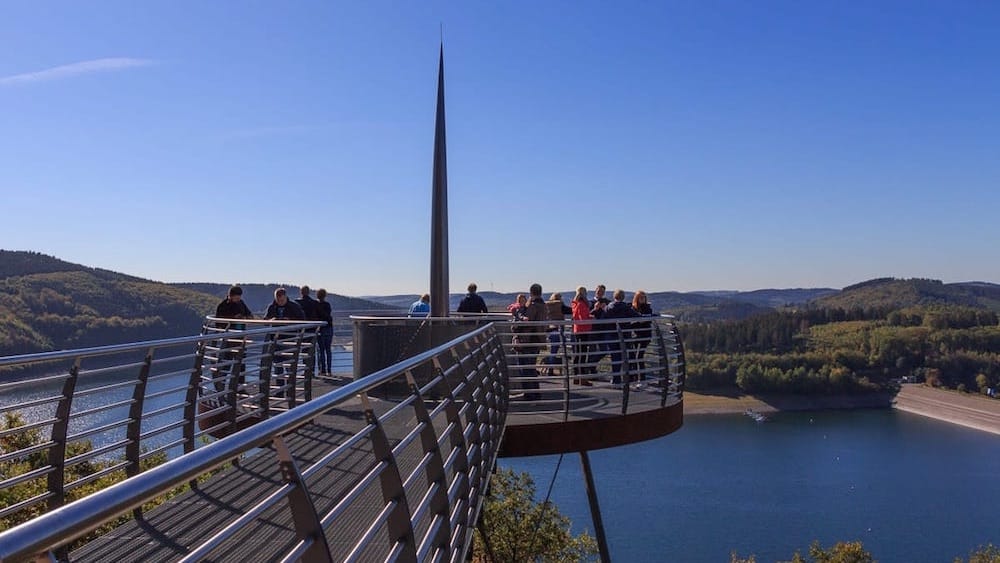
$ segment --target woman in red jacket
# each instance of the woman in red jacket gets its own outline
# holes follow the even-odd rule
[[[591,359],[590,333],[594,325],[587,323],[579,323],[575,321],[587,321],[591,319],[590,306],[587,296],[587,289],[582,286],[577,288],[576,294],[571,303],[573,324],[573,331],[576,347],[574,358],[574,371],[577,377],[573,382],[586,386],[592,386],[591,380],[579,376],[588,375],[596,372],[596,368],[588,365]]]

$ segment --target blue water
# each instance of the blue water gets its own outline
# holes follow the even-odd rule
[[[133,393],[133,385],[117,387],[92,394],[85,394],[86,390],[104,387],[136,378],[138,369],[134,369],[128,373],[117,372],[95,376],[81,376],[73,399],[69,429],[71,435],[92,428],[125,421],[128,417],[128,406],[120,406],[81,416],[77,414],[112,404],[130,400]],[[151,378],[146,389],[143,412],[148,413],[169,407],[174,409],[152,416],[144,414],[142,418],[142,431],[146,433],[172,424],[183,419],[183,405],[190,376],[183,366],[156,366],[164,373],[173,373],[162,378]],[[52,399],[48,403],[14,410],[28,423],[55,418],[57,403],[62,391],[62,380],[38,382],[27,378],[14,389],[0,395],[0,408],[42,399]],[[143,440],[142,445],[147,451],[182,439],[183,428],[175,428]],[[115,429],[88,436],[87,440],[96,448],[125,439],[126,427],[120,426]],[[350,352],[334,351],[333,356],[334,369],[341,373],[350,373],[352,356]],[[184,453],[181,445],[166,450],[166,455],[171,458]],[[121,457],[123,450],[119,449],[104,455],[105,460]],[[43,427],[43,434],[50,430]],[[174,373],[168,369],[180,370]]]
[[[766,424],[757,424],[744,415],[686,416],[683,429],[662,439],[589,453],[612,558],[617,561],[727,562],[733,549],[743,556],[755,554],[759,562],[788,560],[797,549],[805,553],[813,539],[828,547],[837,541],[860,540],[879,562],[948,562],[989,541],[1000,545],[1000,436],[891,410],[777,414]],[[551,497],[562,513],[573,519],[574,531],[593,531],[578,454],[565,455]],[[500,465],[533,474],[539,499],[546,495],[559,456],[501,459]]]

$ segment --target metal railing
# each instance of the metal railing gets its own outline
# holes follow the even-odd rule
[[[616,410],[622,415],[630,413],[630,398],[637,393],[657,395],[660,407],[682,400],[685,373],[684,354],[680,336],[671,316],[660,315],[648,317],[578,321],[523,321],[496,323],[506,334],[505,348],[510,372],[511,388],[520,405],[529,405],[531,414],[561,412],[567,419],[574,414],[593,410],[595,397],[604,399],[603,410]],[[614,399],[614,409],[608,409],[609,391]],[[521,410],[516,408],[511,414],[515,417]]]
[[[390,329],[391,338],[377,341],[377,350],[388,364],[397,361],[430,340],[434,333],[448,334],[492,323],[503,336],[512,394],[510,423],[518,423],[523,415],[560,414],[563,421],[578,415],[588,418],[621,415],[672,405],[682,400],[686,369],[682,340],[672,315],[658,315],[617,319],[522,321],[514,321],[509,313],[464,314],[458,313],[450,317],[354,316],[356,340],[373,328]],[[355,346],[355,362],[357,367],[360,354]]]
[[[256,448],[266,447],[254,455],[273,455],[284,479],[259,502],[226,522],[211,522],[219,532],[196,545],[186,546],[185,562],[219,555],[226,546],[241,540],[249,525],[267,511],[285,503],[293,518],[291,547],[278,553],[255,553],[263,559],[289,561],[378,560],[461,560],[467,552],[503,433],[508,396],[506,363],[501,335],[490,324],[302,404],[84,498],[58,508],[0,534],[0,561],[22,560],[49,553],[137,506],[195,479]],[[299,467],[288,443],[335,407],[346,409],[355,398],[364,417],[364,427],[322,453],[307,467]],[[352,465],[350,486],[334,499],[315,495],[309,490],[322,475],[348,456],[358,454],[358,445],[366,443],[364,467]],[[227,343],[216,345],[215,367],[229,367],[228,375],[210,377],[209,383],[254,373],[239,351],[230,359],[232,341],[271,333],[266,329],[249,329],[237,336],[230,332],[210,335]],[[358,526],[351,512],[373,488],[380,493],[374,517]],[[379,402],[379,410],[367,396],[378,394],[379,387],[405,382],[410,392],[397,402]],[[412,373],[429,367],[434,375],[419,386]],[[178,340],[207,347],[212,340],[204,336]],[[341,533],[353,523],[357,533],[344,541]],[[145,348],[156,350],[164,344],[144,343]],[[258,378],[266,378],[265,367],[259,367]],[[339,541],[329,540],[336,529]]]
[[[10,502],[0,505],[0,522],[17,522],[40,513],[56,509],[85,493],[88,484],[136,476],[147,466],[195,449],[213,436],[220,436],[312,398],[312,345],[319,322],[244,321],[245,330],[225,331],[209,318],[203,335],[83,349],[33,354],[0,358],[0,490]]]

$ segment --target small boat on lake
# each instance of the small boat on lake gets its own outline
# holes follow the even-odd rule
[[[767,422],[767,417],[762,413],[760,413],[748,408],[744,414],[754,420],[755,422],[760,423]]]

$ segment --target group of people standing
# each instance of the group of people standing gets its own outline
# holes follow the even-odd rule
[[[332,305],[326,301],[327,291],[321,288],[316,293],[316,300],[310,296],[311,289],[305,285],[300,288],[300,298],[295,300],[288,299],[287,291],[283,286],[274,290],[274,299],[267,309],[263,318],[267,320],[294,320],[325,321],[318,334],[317,351],[317,363],[320,376],[332,376],[332,340],[333,332]],[[254,319],[252,312],[242,299],[243,290],[238,284],[230,287],[227,297],[216,308],[216,317],[226,319]],[[238,323],[232,323],[223,328],[242,329],[246,326]]]
[[[536,323],[522,327],[514,326],[513,346],[523,376],[544,374],[559,362],[557,352],[560,344],[572,346],[574,383],[587,386],[592,385],[589,375],[597,374],[597,365],[606,355],[611,357],[612,383],[621,383],[622,362],[628,357],[630,371],[639,375],[645,368],[644,357],[653,332],[649,321],[620,322],[624,319],[654,316],[645,291],[635,292],[631,304],[625,301],[625,292],[619,289],[614,292],[612,301],[606,298],[606,288],[603,284],[596,287],[593,300],[588,299],[587,288],[579,286],[570,306],[566,306],[560,293],[553,293],[548,301],[543,300],[541,284],[530,285],[528,297],[521,293],[508,308],[514,322],[565,320],[568,314],[574,320],[571,338],[566,337],[561,326]],[[548,342],[548,354],[541,367],[536,366],[534,359]],[[524,389],[538,389],[537,382],[527,382]],[[537,398],[530,393],[526,397],[529,401]],[[616,322],[598,322],[603,320]]]
[[[467,288],[468,292],[466,296],[461,301],[457,309],[457,313],[488,313],[488,309],[484,300],[477,292],[478,288],[476,283],[470,283]],[[426,293],[411,305],[408,311],[408,317],[427,317],[430,313],[430,295]]]

